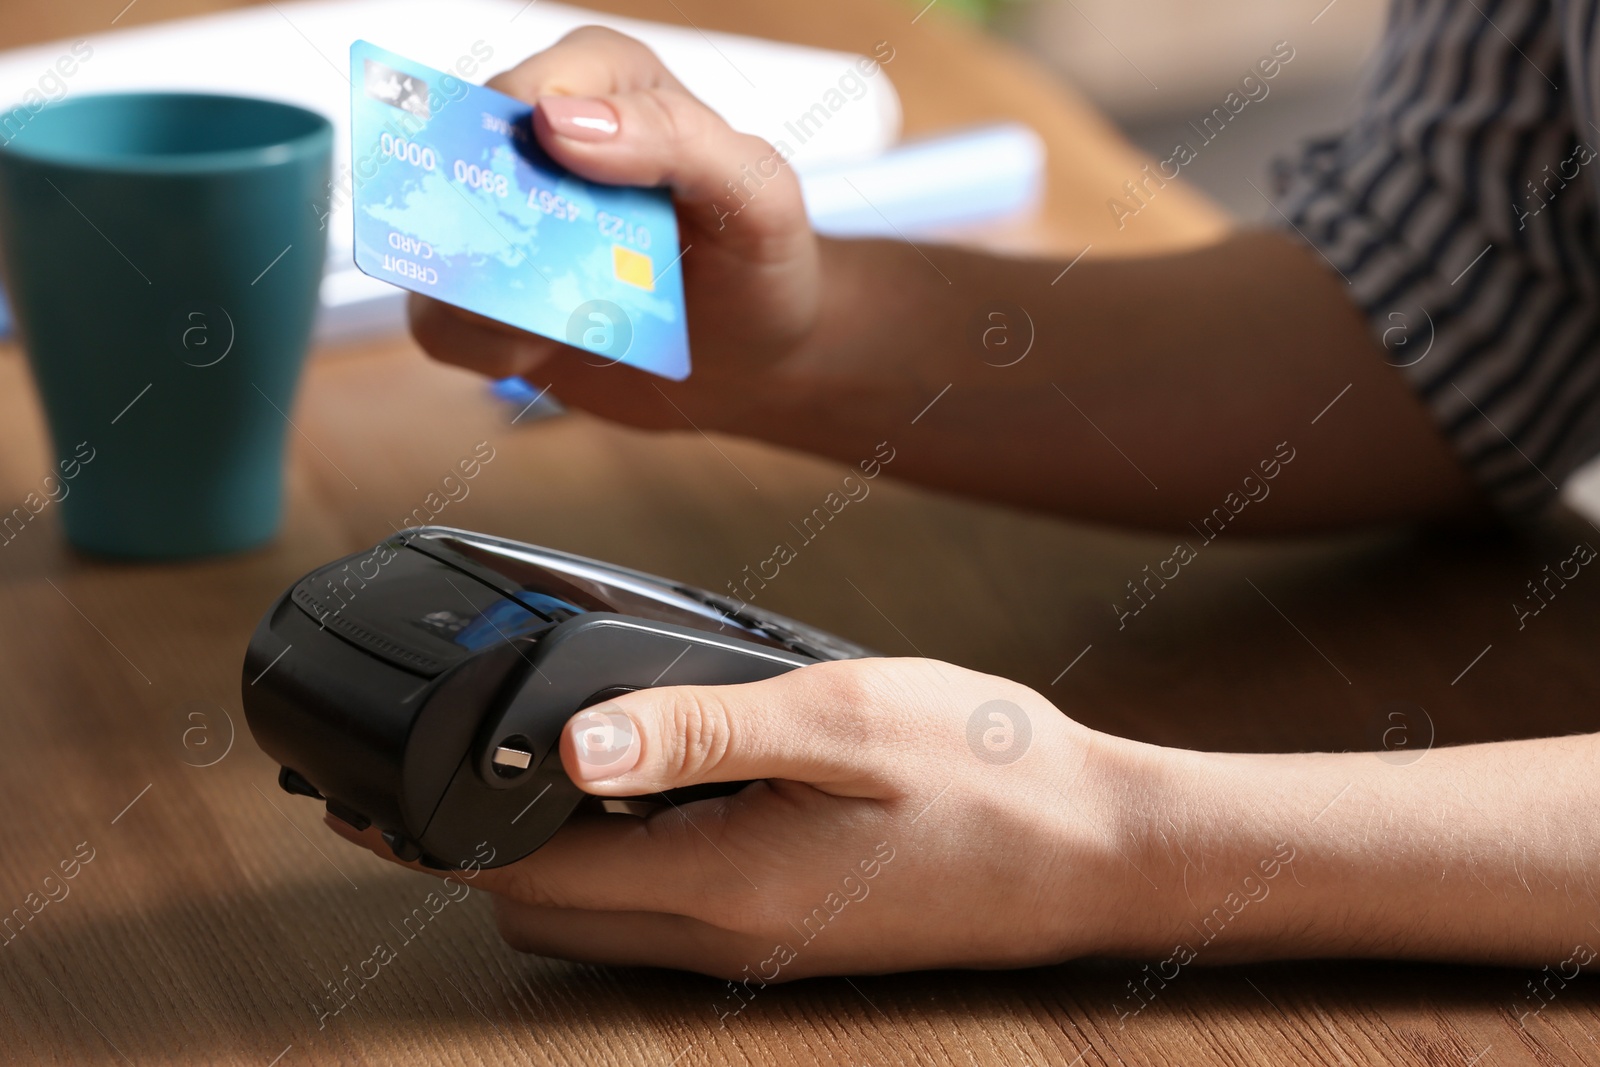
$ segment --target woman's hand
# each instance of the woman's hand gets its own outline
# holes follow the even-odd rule
[[[1389,753],[1222,754],[1153,747],[1085,729],[1026,687],[931,660],[903,659],[820,663],[757,684],[640,690],[576,715],[562,734],[562,762],[572,779],[599,796],[635,796],[703,782],[759,780],[731,797],[689,803],[639,820],[617,814],[572,820],[535,854],[504,868],[475,871],[472,884],[494,894],[501,934],[518,949],[582,961],[674,967],[763,984],[818,974],[1038,964],[1089,955],[1149,959],[1116,1006],[1120,1017],[1138,1013],[1190,966],[1302,957],[1385,957],[1525,965],[1591,962],[1600,856],[1594,845],[1594,812],[1600,809],[1600,734]],[[362,833],[329,818],[338,833],[393,860],[375,828]]]
[[[487,83],[491,87],[534,105],[534,134],[553,159],[582,177],[608,184],[668,187],[677,207],[694,367],[692,383],[673,383],[621,364],[596,366],[593,355],[420,296],[410,297],[411,328],[419,343],[434,357],[499,377],[525,375],[569,404],[638,426],[687,428],[685,420],[737,402],[750,378],[796,349],[815,327],[820,313],[819,248],[807,220],[797,179],[775,149],[761,138],[736,132],[722,118],[685,90],[646,46],[631,38],[599,27],[585,27]]]
[[[1126,774],[1118,742],[1073,723],[1036,692],[1011,682],[931,660],[898,659],[823,663],[757,683],[712,687],[671,687],[630,693],[576,715],[562,734],[562,761],[571,779],[598,796],[646,795],[695,783],[758,780],[731,797],[692,802],[648,816],[595,815],[572,821],[540,850],[513,865],[478,872],[472,884],[494,894],[500,932],[518,949],[580,961],[665,966],[766,984],[816,974],[880,972],[947,966],[994,967],[1035,964],[1119,949],[1136,872],[1123,855]],[[363,834],[330,819],[339,833],[392,860],[374,829]]]

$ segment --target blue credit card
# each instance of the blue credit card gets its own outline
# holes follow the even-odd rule
[[[387,52],[363,40],[352,45],[352,172],[355,262],[365,274],[504,323],[584,349],[584,359],[599,365],[620,362],[678,381],[688,377],[690,367],[677,220],[667,190],[599,185],[575,176],[546,155],[532,136],[531,105]]]

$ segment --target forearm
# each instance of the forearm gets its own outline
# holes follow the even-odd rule
[[[1255,492],[1277,498],[1269,505],[1242,509],[1235,529],[1284,530],[1439,515],[1472,506],[1477,494],[1398,371],[1385,363],[1341,283],[1311,258],[1314,254],[1274,234],[1245,234],[1197,252],[1141,260],[1063,261],[1019,260],[900,242],[827,242],[825,311],[816,338],[735,402],[720,406],[719,427],[855,463],[886,438],[897,447],[894,474],[932,486],[1086,518],[1182,530],[1247,492],[1241,485],[1285,444],[1293,465]],[[1004,304],[1012,307],[1003,322],[986,314]]]
[[[1129,909],[1110,951],[1165,960],[1176,951],[1202,963],[1297,957],[1381,957],[1552,966],[1599,943],[1600,831],[1600,734],[1447,748],[1415,753],[1232,755],[1133,747],[1119,750],[1139,768],[1124,805],[1137,816],[1124,847],[1142,871],[1127,877]]]

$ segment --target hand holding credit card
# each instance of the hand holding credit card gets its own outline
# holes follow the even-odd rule
[[[690,366],[677,220],[668,191],[596,184],[577,177],[550,158],[533,139],[530,105],[358,41],[352,47],[352,146],[356,265],[371,277],[586,351],[592,363],[622,362],[673,380],[687,378]]]

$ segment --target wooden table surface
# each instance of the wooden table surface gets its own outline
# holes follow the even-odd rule
[[[478,441],[492,441],[498,456],[442,521],[569,549],[720,588],[835,486],[839,468],[746,442],[627,432],[578,416],[514,427],[479,379],[427,362],[404,338],[318,355],[297,404],[286,529],[271,548],[235,558],[155,567],[83,559],[64,548],[53,508],[0,551],[0,911],[43,900],[43,880],[61,861],[93,854],[69,885],[0,946],[0,1061],[130,1063],[736,1063],[1429,1064],[1600,1063],[1593,986],[1574,985],[1521,1027],[1529,971],[1331,963],[1189,971],[1123,1027],[1116,1011],[1137,965],[1101,962],[996,974],[954,972],[806,982],[766,990],[726,1029],[716,1022],[723,983],[682,974],[576,966],[514,954],[499,943],[481,897],[447,909],[324,1030],[317,1027],[321,986],[364,958],[427,893],[430,883],[341,844],[320,825],[320,806],[285,796],[245,731],[238,696],[241,653],[261,610],[304,570],[385,536]],[[1110,607],[1130,578],[1171,552],[1166,539],[1106,532],[950,499],[883,482],[787,569],[763,602],[892,653],[918,652],[1024,680],[1088,724],[1154,742],[1247,750],[1379,748],[1398,722],[1410,746],[1589,729],[1600,700],[1600,586],[1577,582],[1520,633],[1511,605],[1527,580],[1600,532],[1566,512],[1513,536],[1378,535],[1271,545],[1216,543],[1123,632]],[[917,22],[894,0],[831,0],[759,6],[722,0],[626,0],[616,11],[863,50],[885,37],[898,43],[894,75],[913,131],[1004,115],[1029,120],[1046,134],[1053,154],[1050,201],[1030,225],[988,238],[1075,252],[1093,240],[1107,253],[1195,242],[1217,231],[1217,215],[1177,189],[1131,246],[1105,230],[1099,196],[1135,159],[1085,107],[1018,57],[931,12]],[[38,407],[20,353],[0,348],[0,510],[20,502],[50,467]],[[119,1],[6,11],[0,45],[101,31]],[[121,25],[228,5],[204,0],[141,0]],[[916,399],[894,442],[915,448]]]

